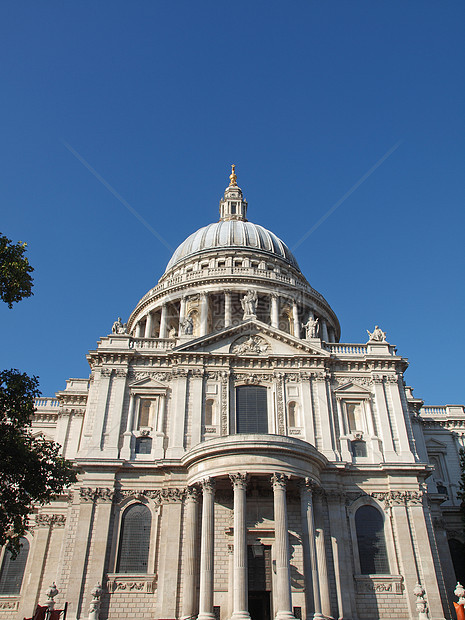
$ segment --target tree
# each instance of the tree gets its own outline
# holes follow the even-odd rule
[[[33,271],[25,254],[27,244],[22,242],[14,243],[5,236],[0,233],[0,299],[7,303],[10,310],[14,303],[32,295],[33,280],[30,275]]]
[[[76,480],[76,474],[70,463],[59,455],[60,446],[41,437],[32,437],[31,429],[34,412],[34,399],[40,395],[37,376],[31,377],[15,369],[0,371],[0,545],[7,544],[14,557],[20,549],[20,538],[27,529],[28,517],[34,510],[35,505],[48,503],[66,487]],[[0,234],[0,298],[11,308],[13,303],[32,295],[33,280],[29,275],[33,270],[25,256],[26,244],[20,243],[15,244]]]

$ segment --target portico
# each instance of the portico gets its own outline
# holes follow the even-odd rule
[[[229,565],[229,615],[232,620],[249,620],[249,609],[248,574],[250,550],[254,553],[269,547],[272,560],[271,588],[269,592],[263,591],[262,601],[268,596],[272,616],[280,620],[294,620],[291,580],[291,557],[287,494],[291,494],[293,505],[300,504],[300,522],[298,529],[301,534],[305,560],[304,581],[311,612],[307,608],[307,618],[322,620],[320,586],[313,505],[313,493],[320,488],[319,472],[324,465],[320,455],[313,454],[311,447],[298,440],[276,436],[235,435],[207,442],[209,447],[197,446],[184,459],[189,471],[189,485],[199,495],[195,510],[199,511],[201,498],[202,517],[200,543],[196,545],[194,528],[189,528],[186,549],[196,548],[200,556],[200,585],[198,603],[188,593],[184,600],[182,617],[186,618],[198,613],[199,620],[214,620],[214,590],[215,558],[215,544],[222,544],[218,536],[231,537],[232,561]],[[230,527],[222,532],[215,524],[216,492],[222,498],[232,494]],[[259,519],[260,524],[254,524],[248,512],[248,503],[254,504],[255,497],[267,498],[273,517],[263,525],[263,519]],[[186,560],[186,573],[191,574],[198,560],[195,554],[190,553]],[[228,471],[227,462],[247,462],[247,468]],[[304,468],[314,470],[314,478],[298,472]],[[255,598],[262,593],[254,591]]]

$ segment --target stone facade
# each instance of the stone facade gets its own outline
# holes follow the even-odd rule
[[[324,298],[307,283],[288,247],[272,233],[246,220],[247,206],[233,172],[220,205],[221,221],[194,233],[176,251],[160,281],[141,299],[125,325],[120,318],[89,354],[90,379],[71,379],[55,399],[38,399],[32,430],[62,444],[63,454],[79,467],[79,483],[50,505],[38,508],[27,536],[30,546],[20,590],[0,595],[0,619],[29,617],[51,582],[58,584],[57,607],[68,601],[68,619],[98,618],[116,620],[139,618],[222,620],[312,619],[337,618],[348,620],[417,619],[416,583],[422,584],[429,619],[452,618],[450,604],[456,578],[447,540],[464,543],[457,499],[459,472],[458,451],[464,442],[465,414],[463,406],[425,407],[403,380],[407,362],[377,326],[367,343],[340,343],[340,322]],[[135,506],[144,525],[131,530],[128,515]],[[98,582],[104,587],[101,597],[92,592]],[[131,557],[132,549],[143,549],[139,557]]]

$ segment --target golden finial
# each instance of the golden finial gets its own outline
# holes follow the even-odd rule
[[[230,186],[237,186],[237,177],[235,173],[235,164],[232,164],[232,172],[230,176],[229,175],[230,181]]]

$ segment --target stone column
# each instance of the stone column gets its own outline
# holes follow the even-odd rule
[[[329,588],[327,564],[325,538],[324,519],[323,512],[322,497],[319,493],[315,498],[315,512],[314,516],[315,522],[315,531],[316,553],[318,565],[318,576],[320,593],[321,609],[324,617],[331,617],[331,609]]]
[[[319,576],[318,563],[316,550],[314,516],[313,505],[312,491],[314,483],[308,478],[300,481],[301,509],[303,537],[304,561],[306,565],[305,576],[305,584],[307,592],[313,591],[314,612],[313,617],[314,620],[325,620],[322,612],[319,581]],[[307,596],[307,601],[311,597]]]
[[[203,494],[202,521],[201,548],[200,581],[200,595],[198,620],[216,620],[213,611],[214,566],[214,479],[208,478],[201,481]]]
[[[271,317],[270,315],[271,322],[271,326],[275,328],[279,328],[279,298],[277,294],[272,292],[271,297]]]
[[[142,325],[140,321],[136,324],[135,335],[136,338],[141,338],[142,336]]]
[[[130,397],[128,414],[126,430],[123,435],[123,446],[120,454],[120,458],[127,460],[131,459],[131,445],[133,433],[132,434],[133,429],[135,405],[136,400],[133,394],[131,394]]]
[[[182,336],[184,332],[182,328],[185,317],[186,300],[186,296],[183,296],[180,301],[179,322],[178,331],[178,335]]]
[[[229,476],[233,484],[234,492],[234,563],[233,602],[233,609],[232,620],[245,620],[250,619],[250,615],[248,611],[248,593],[247,570],[247,541],[246,518],[246,496],[247,474],[237,473]]]
[[[294,335],[296,338],[300,338],[300,324],[298,308],[297,304],[294,300],[293,302],[292,309],[293,317],[294,331]]]
[[[229,291],[225,291],[224,296],[224,323],[225,327],[227,327],[231,326],[232,322],[231,305],[231,292]]]
[[[354,592],[354,585],[351,562],[348,552],[350,545],[348,527],[345,506],[345,496],[339,491],[329,492],[327,497],[329,511],[331,538],[336,581],[336,589],[338,602],[339,618],[352,618],[355,607]]]
[[[167,338],[168,333],[167,308],[167,303],[163,304],[161,309],[160,326],[159,338]]]
[[[290,553],[289,543],[287,510],[286,493],[286,481],[287,477],[281,473],[274,473],[271,478],[274,496],[275,545],[276,569],[276,594],[274,598],[276,609],[276,620],[295,620],[292,611],[292,606],[289,557]]]
[[[205,293],[201,293],[200,298],[200,336],[206,336],[208,329],[208,295]]]
[[[105,488],[97,488],[94,493],[95,501],[95,511],[91,535],[92,553],[88,555],[85,575],[87,584],[103,583],[108,534],[111,517],[114,492],[113,488],[114,480],[101,481],[112,486]],[[89,598],[90,594],[89,589],[85,588],[82,594],[83,597],[82,606],[85,610],[90,602]]]
[[[329,340],[327,325],[327,323],[325,319],[321,318],[320,320],[321,330],[321,339],[326,342],[330,341]]]
[[[183,574],[183,592],[182,615],[183,619],[190,618],[196,615],[196,591],[197,585],[196,558],[199,503],[199,493],[197,487],[188,487],[185,503],[185,521],[186,525],[184,549]]]
[[[144,338],[148,338],[152,337],[153,321],[153,314],[150,312],[148,312],[146,321]]]
[[[233,601],[234,581],[234,559],[233,555],[234,545],[232,544],[228,544],[228,610],[227,614],[229,618],[232,615],[234,607]]]

